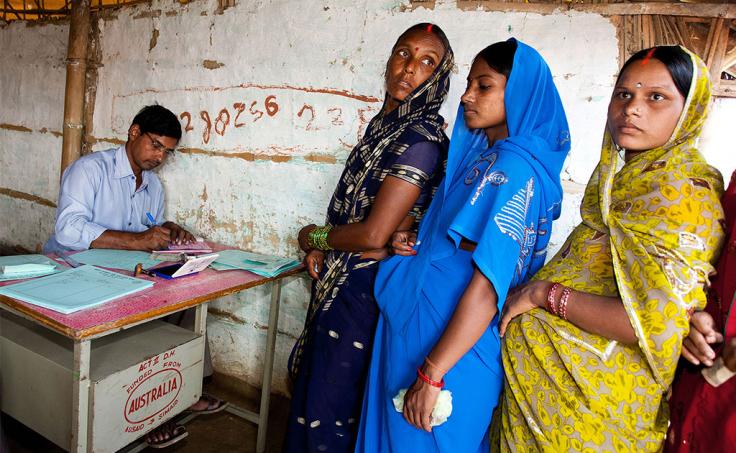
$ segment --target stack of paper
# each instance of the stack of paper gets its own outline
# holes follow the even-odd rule
[[[91,249],[72,255],[73,259],[80,263],[85,264],[108,268],[133,271],[137,263],[141,263],[144,269],[160,264],[160,261],[152,259],[149,253],[140,251],[117,250],[109,249]]]
[[[301,264],[299,261],[286,258],[277,257],[236,250],[224,250],[218,252],[220,256],[215,261],[211,266],[216,270],[230,270],[239,269],[246,270],[265,277],[274,277],[281,273],[297,267]]]
[[[92,266],[86,265],[56,274],[37,279],[10,285],[0,288],[1,294],[62,313],[67,314],[104,303],[117,298],[146,289],[154,285],[151,281],[134,278]]]
[[[23,279],[42,276],[63,271],[64,267],[56,263],[47,257],[42,255],[16,255],[0,257],[0,281]]]
[[[14,276],[26,274],[35,274],[42,273],[47,274],[53,272],[56,268],[56,266],[52,264],[18,264],[14,265],[10,265],[0,266],[0,273],[6,276]]]

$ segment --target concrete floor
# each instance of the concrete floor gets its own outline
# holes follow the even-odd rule
[[[257,429],[256,425],[224,412],[197,417],[186,425],[189,434],[186,438],[166,449],[156,449],[146,448],[145,452],[170,452],[193,453],[238,452],[248,453],[255,452]],[[2,430],[5,437],[6,449],[0,453],[61,453],[65,451],[8,416],[2,415]],[[204,390],[239,406],[254,411],[258,409],[258,391],[250,387],[244,393],[240,384],[216,375],[212,383],[206,384]],[[267,452],[280,453],[285,431],[289,400],[282,396],[272,394],[267,437]]]

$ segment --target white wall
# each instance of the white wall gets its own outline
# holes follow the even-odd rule
[[[319,1],[250,0],[216,14],[217,2],[210,0],[185,4],[160,1],[120,10],[113,17],[100,21],[102,60],[99,70],[92,136],[97,137],[96,149],[104,149],[123,139],[129,122],[141,106],[158,101],[192,122],[180,145],[185,149],[159,171],[167,192],[167,217],[210,239],[264,253],[297,256],[296,233],[301,225],[321,222],[346,156],[382,100],[383,68],[395,38],[407,27],[422,20],[436,22],[447,32],[458,62],[449,100],[442,109],[451,128],[472,57],[487,44],[514,36],[537,48],[548,61],[566,107],[574,141],[564,174],[566,194],[562,218],[555,226],[552,241],[555,250],[579,219],[578,210],[583,188],[598,159],[607,103],[618,66],[616,32],[609,20],[598,15],[577,13],[544,15],[521,13],[498,13],[459,9],[453,1],[438,1],[434,10],[408,8],[408,1],[334,0]],[[2,62],[13,61],[14,68],[0,72],[0,124],[21,114],[34,130],[59,125],[62,114],[61,90],[41,99],[14,97],[12,110],[4,100],[14,94],[7,87],[24,79],[29,93],[46,90],[47,81],[21,75],[44,73],[53,68],[62,78],[49,86],[63,88],[63,63],[66,32],[65,26],[26,27],[0,28],[0,45],[17,34],[32,42],[39,35],[54,34],[61,43],[48,50],[41,43],[16,55],[2,55]],[[259,386],[269,297],[263,289],[220,300],[211,306],[209,333],[217,369]],[[34,190],[55,201],[60,139],[46,145],[42,134],[12,136],[0,128],[1,185]],[[308,297],[308,282],[304,277],[290,280],[283,296],[275,369],[277,391],[284,391],[286,358],[303,324]],[[52,209],[35,209],[44,215],[33,217],[33,209],[10,221],[12,232],[3,227],[0,240],[13,241],[34,247],[50,233]],[[735,165],[725,150],[726,128],[714,127],[708,130],[707,154],[726,172]],[[30,204],[0,195],[0,213]],[[718,103],[715,116],[725,122],[735,107],[732,101]],[[268,97],[279,106],[266,112],[264,103]],[[15,152],[17,146],[27,146],[24,161]],[[210,118],[211,126],[208,138],[202,115]],[[25,73],[16,68],[18,61],[29,66]],[[20,143],[30,137],[33,145]]]
[[[29,26],[21,21],[0,27],[0,245],[20,245],[31,250],[40,250],[53,226],[59,178],[65,73],[65,61],[68,32],[68,24]]]
[[[583,185],[597,160],[597,149],[618,52],[614,28],[605,17],[582,14],[537,15],[462,11],[452,3],[439,5],[435,10],[402,11],[400,2],[347,1],[303,2],[273,1],[250,2],[214,15],[215,2],[198,2],[183,6],[160,3],[121,11],[116,18],[100,23],[103,65],[100,69],[93,135],[99,139],[121,139],[137,108],[156,101],[183,115],[193,129],[185,134],[181,146],[189,149],[159,171],[167,189],[167,216],[210,238],[261,252],[297,255],[295,236],[300,225],[322,222],[325,209],[345,159],[383,97],[382,74],[389,51],[399,33],[415,22],[434,21],[446,31],[459,61],[448,103],[443,109],[451,128],[472,57],[489,43],[515,36],[536,47],[549,61],[568,111],[575,146],[565,177]],[[260,368],[248,359],[262,355],[267,319],[267,297],[262,291],[254,298],[248,293],[216,303],[209,332],[219,370],[259,383]],[[276,365],[280,389],[289,349],[302,326],[307,300],[307,282],[303,279],[289,284],[285,297]],[[251,109],[263,111],[266,98],[273,95],[279,109],[273,116],[248,113]],[[208,138],[202,114],[208,116],[212,125]]]
[[[729,182],[732,173],[736,168],[736,148],[734,144],[734,128],[736,116],[736,98],[716,98],[712,104],[708,119],[701,135],[700,149],[708,161],[722,172],[726,186]]]

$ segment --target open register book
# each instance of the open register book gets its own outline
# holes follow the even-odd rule
[[[67,314],[104,303],[151,287],[153,282],[124,275],[94,266],[84,265],[60,273],[6,286],[0,289],[1,294],[61,313]]]

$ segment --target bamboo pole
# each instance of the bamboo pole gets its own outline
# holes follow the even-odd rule
[[[711,19],[709,23],[708,31],[703,50],[704,51],[700,54],[706,65],[710,71],[711,67],[711,55],[713,51],[714,43],[715,32],[718,25],[719,19]]]
[[[716,31],[716,35],[714,41],[714,52],[710,63],[711,79],[714,86],[718,86],[720,83],[722,71],[725,69],[723,65],[728,43],[728,40],[730,29],[725,23],[721,23],[722,27]]]
[[[72,0],[72,8],[68,48],[66,82],[64,106],[63,137],[61,163],[61,174],[72,163],[80,157],[83,132],[83,122],[86,68],[87,53],[90,25],[90,0]]]

